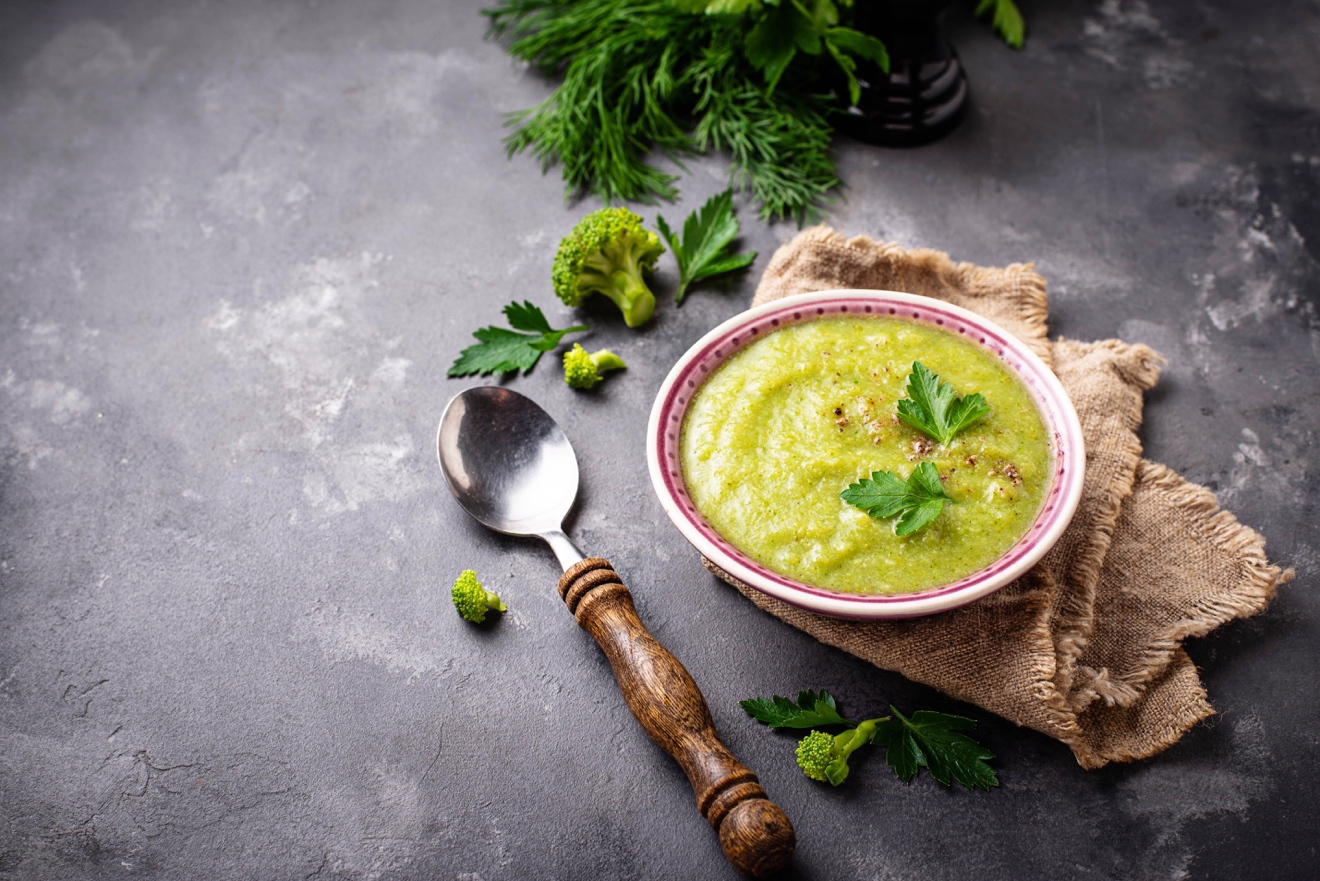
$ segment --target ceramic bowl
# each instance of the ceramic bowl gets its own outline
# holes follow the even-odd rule
[[[1055,544],[1073,516],[1081,493],[1085,462],[1084,443],[1075,409],[1055,374],[1016,337],[975,313],[935,299],[905,293],[858,290],[835,290],[790,297],[747,310],[707,333],[678,360],[662,384],[650,414],[647,435],[648,466],[652,482],[664,510],[687,540],[716,566],[743,583],[774,598],[817,613],[850,619],[892,619],[926,615],[961,606],[990,594],[1022,575]],[[697,511],[687,491],[680,463],[679,442],[687,406],[705,378],[729,357],[753,341],[786,325],[843,315],[892,316],[929,324],[968,338],[1005,364],[1027,387],[1051,435],[1052,477],[1040,510],[1024,536],[988,566],[954,582],[916,592],[894,595],[858,595],[823,589],[791,579],[751,559],[718,534]]]

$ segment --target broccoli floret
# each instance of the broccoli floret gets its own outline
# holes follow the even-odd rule
[[[873,740],[877,731],[877,723],[881,720],[867,720],[837,735],[831,735],[825,732],[814,730],[799,742],[796,752],[797,762],[806,776],[812,779],[838,786],[847,778],[849,772],[848,759],[855,750]]]
[[[566,383],[571,387],[577,389],[590,389],[603,378],[600,374],[606,371],[626,368],[626,363],[609,349],[602,349],[590,354],[579,344],[574,344],[572,348],[564,354],[563,361]]]
[[[477,579],[475,572],[469,569],[462,572],[455,581],[452,590],[452,597],[455,607],[461,616],[471,622],[479,624],[484,622],[488,611],[493,610],[504,613],[508,609],[496,593],[488,592]]]
[[[578,306],[586,296],[596,292],[605,295],[619,307],[628,327],[637,327],[652,318],[656,301],[653,293],[643,280],[642,273],[654,269],[657,259],[665,251],[657,235],[642,228],[642,217],[623,207],[608,207],[586,215],[561,242],[553,265],[552,276],[555,293],[568,306]]]
[[[800,741],[796,750],[797,763],[807,777],[820,781],[826,781],[826,770],[835,757],[834,737],[822,731],[814,730]]]

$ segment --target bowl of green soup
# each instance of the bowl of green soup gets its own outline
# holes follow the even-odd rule
[[[701,554],[730,576],[781,601],[826,615],[858,619],[905,618],[948,610],[986,596],[1024,574],[1057,542],[1077,507],[1084,471],[1084,444],[1076,412],[1053,371],[1014,336],[973,312],[931,298],[896,292],[837,290],[790,297],[750,309],[709,332],[679,359],[660,388],[648,425],[648,464],[652,483],[668,516]]]

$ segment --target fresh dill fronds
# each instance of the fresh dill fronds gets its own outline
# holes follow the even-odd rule
[[[762,72],[752,67],[741,51],[744,30],[736,16],[691,13],[666,0],[507,0],[487,11],[494,35],[510,38],[509,53],[562,82],[544,102],[509,117],[514,131],[505,142],[511,154],[530,151],[546,169],[561,165],[568,198],[593,193],[609,204],[633,201],[651,204],[675,198],[674,176],[650,163],[657,153],[681,165],[683,157],[726,150],[731,160],[731,186],[751,194],[763,219],[813,220],[838,182],[830,150],[831,130],[824,116],[824,98],[781,84],[769,95]],[[816,86],[813,77],[803,76],[799,86]]]

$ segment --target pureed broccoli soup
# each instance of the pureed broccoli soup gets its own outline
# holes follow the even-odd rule
[[[693,396],[684,421],[680,450],[685,483],[696,508],[727,541],[758,562],[800,582],[835,591],[864,594],[907,593],[950,583],[991,563],[1028,531],[1048,487],[1051,459],[1047,429],[1026,388],[996,358],[961,337],[924,323],[889,317],[828,317],[784,327],[756,340],[717,368]],[[910,535],[896,536],[893,519],[878,519],[842,500],[839,493],[876,471],[888,471],[905,480],[924,461],[936,467],[944,492],[952,499],[932,522]],[[897,402],[905,397],[909,374],[918,361],[964,396],[979,392],[990,410],[943,446],[897,418]]]

